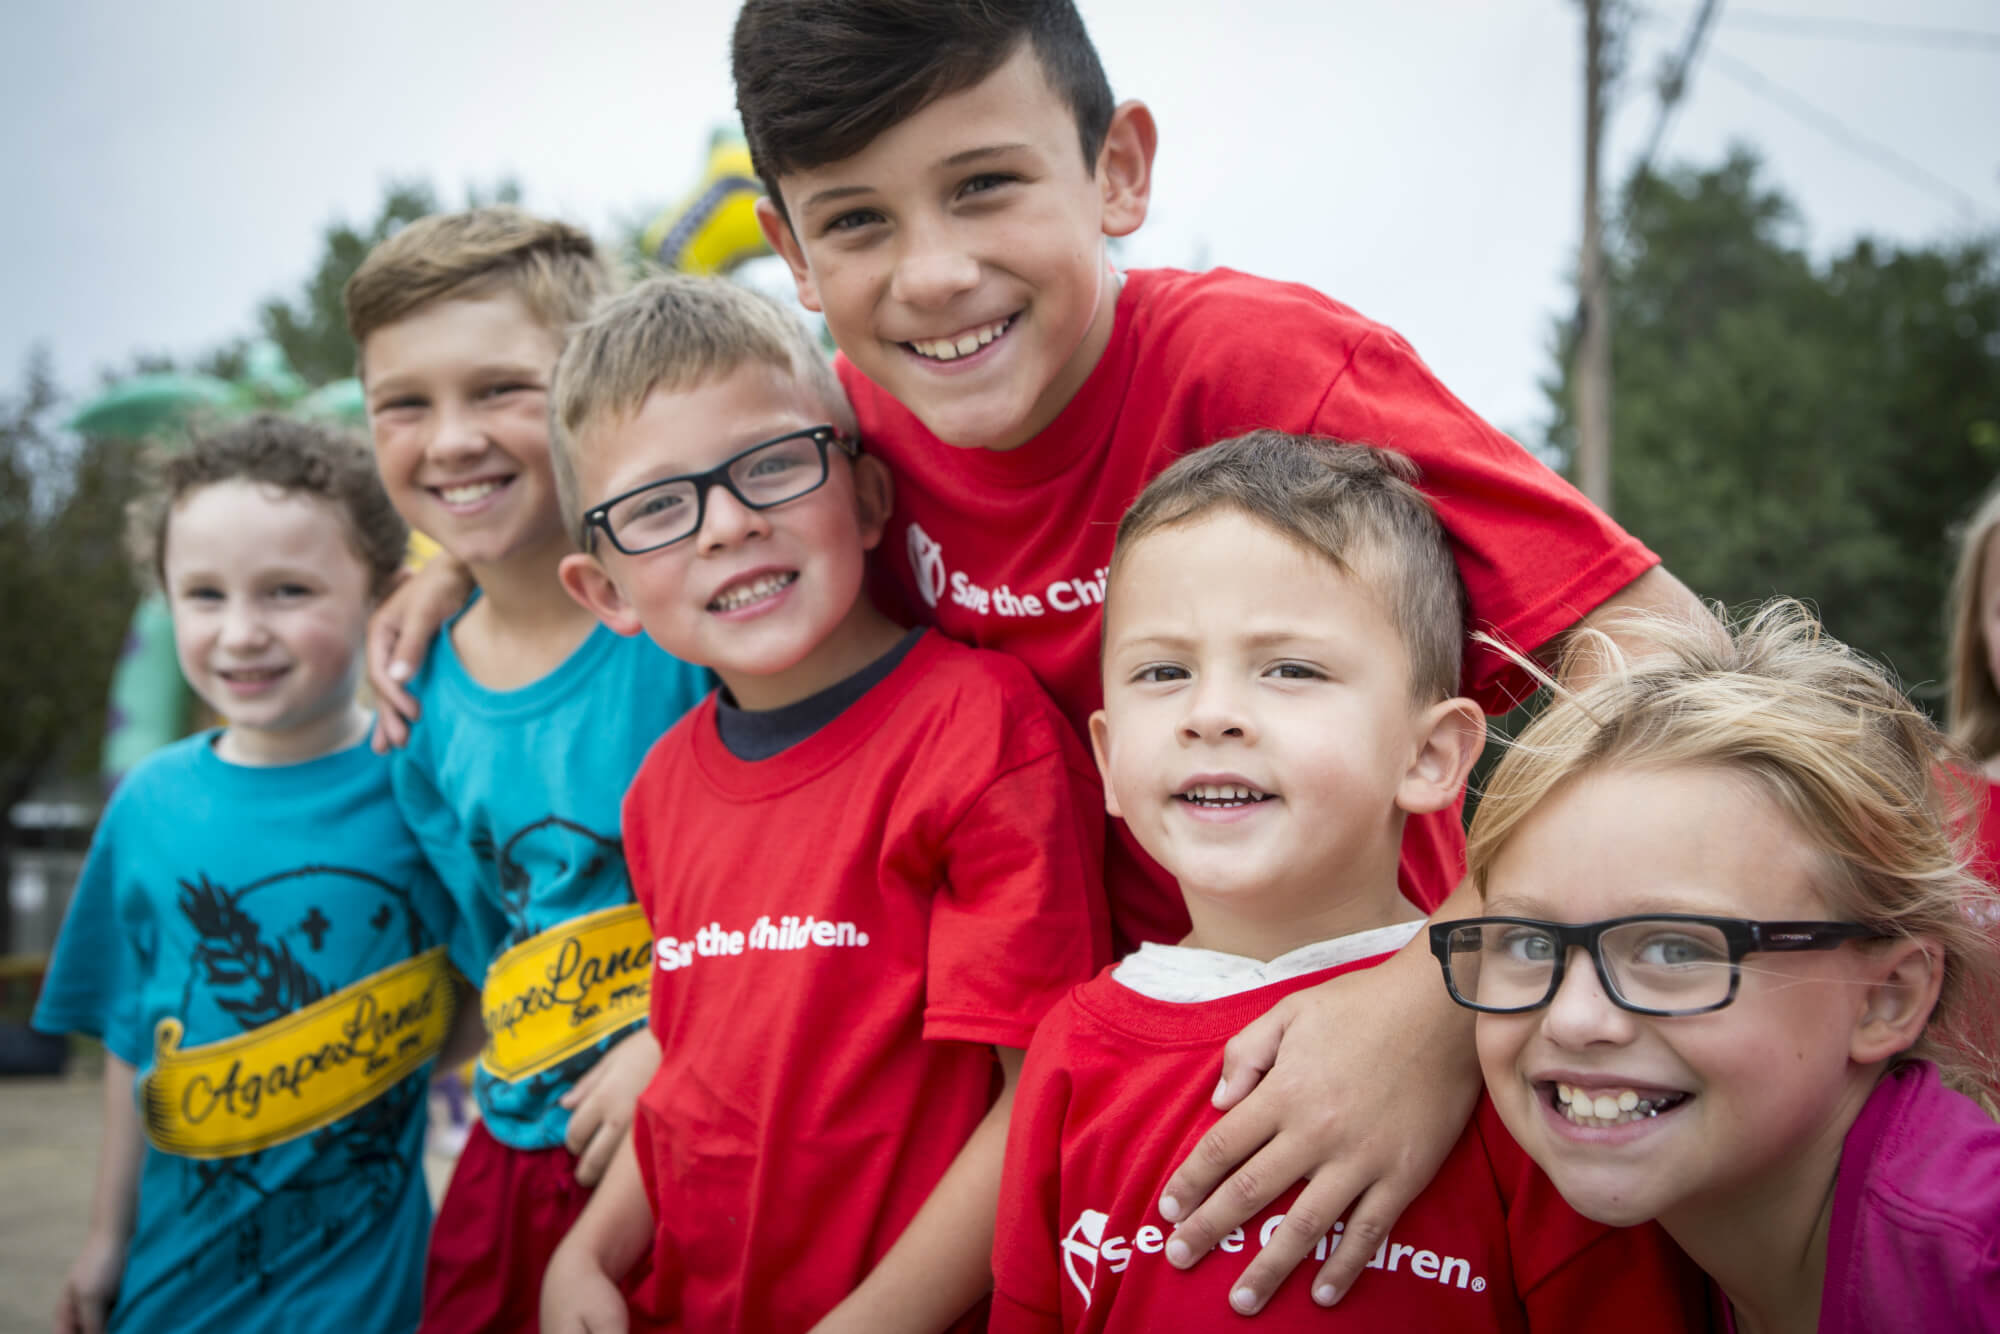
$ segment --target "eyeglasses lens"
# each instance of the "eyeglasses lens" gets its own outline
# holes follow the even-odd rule
[[[1613,988],[1626,1003],[1648,1010],[1687,1011],[1713,1007],[1729,998],[1731,969],[1729,943],[1721,931],[1708,925],[1662,919],[1625,922],[1602,932],[1597,943]],[[1480,1008],[1503,1010],[1534,1008],[1550,998],[1551,984],[1563,947],[1557,937],[1545,929],[1517,923],[1492,923],[1461,928],[1451,933],[1449,955],[1452,984],[1460,995]]]
[[[783,437],[744,453],[729,464],[727,477],[739,497],[753,508],[767,508],[808,493],[824,483],[827,473],[825,453],[811,434]],[[692,534],[699,522],[702,508],[700,490],[715,484],[713,478],[676,480],[629,496],[611,507],[605,518],[620,547],[628,551],[643,551],[678,541]]]

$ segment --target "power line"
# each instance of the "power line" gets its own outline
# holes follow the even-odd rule
[[[1952,28],[1857,19],[1815,17],[1734,8],[1726,21],[1733,26],[1781,35],[1945,47],[1958,50],[1979,49],[2000,51],[2000,31]]]
[[[1692,23],[1681,50],[1662,70],[1658,84],[1660,104],[1652,132],[1641,157],[1638,170],[1641,175],[1648,170],[1662,142],[1673,115],[1686,90],[1688,79],[1711,23],[1720,7],[1720,0],[1705,0]]]
[[[1909,182],[1950,201],[1969,220],[1977,220],[1981,205],[1971,195],[1895,150],[1863,136],[1803,98],[1775,84],[1754,69],[1715,49],[1708,57],[1720,72],[1757,94],[1773,102],[1835,142]]]

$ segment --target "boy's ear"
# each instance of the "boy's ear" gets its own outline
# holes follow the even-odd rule
[[[773,251],[785,261],[793,276],[801,304],[811,311],[823,312],[816,287],[798,239],[791,225],[769,197],[760,197],[755,204],[755,214],[762,233]]]
[[[616,633],[629,638],[643,629],[638,617],[614,582],[593,555],[574,552],[563,557],[559,565],[559,579],[570,596]]]
[[[893,506],[893,479],[885,464],[874,456],[864,453],[853,458],[853,479],[864,550],[873,550],[880,544]]]
[[[1920,939],[1900,939],[1868,946],[1865,1002],[1857,1018],[1850,1045],[1850,1059],[1864,1066],[1886,1060],[1916,1043],[1934,1010],[1943,980],[1943,959],[1936,944]]]
[[[1396,805],[1407,814],[1429,813],[1445,809],[1456,801],[1483,747],[1486,734],[1485,715],[1473,701],[1460,697],[1444,700],[1424,710],[1417,725],[1418,748],[1396,794]]]
[[[1105,710],[1099,709],[1090,714],[1088,726],[1093,754],[1100,774],[1105,795],[1105,807],[1108,814],[1114,817],[1123,818],[1110,779],[1108,718]]]
[[[1136,231],[1144,221],[1149,207],[1152,164],[1159,138],[1152,114],[1143,102],[1134,100],[1122,103],[1115,109],[1099,154],[1096,173],[1103,200],[1102,231],[1106,236],[1124,236]]]

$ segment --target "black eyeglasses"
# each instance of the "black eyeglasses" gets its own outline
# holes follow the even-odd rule
[[[617,550],[628,555],[642,554],[682,541],[700,530],[710,489],[720,484],[746,508],[761,511],[803,496],[823,485],[829,474],[828,447],[836,446],[851,459],[859,454],[859,445],[829,424],[784,434],[748,447],[707,471],[662,479],[620,494],[585,512],[583,519],[587,544],[600,529]]]
[[[1691,1015],[1717,1010],[1731,1004],[1738,989],[1741,958],[1752,952],[1829,951],[1850,940],[1883,938],[1882,933],[1852,922],[1764,921],[1694,915],[1625,916],[1586,924],[1567,924],[1513,917],[1483,917],[1436,923],[1429,928],[1431,950],[1440,963],[1450,995],[1459,1004],[1485,1013],[1507,1014],[1531,1011],[1547,1005],[1559,990],[1570,950],[1587,950],[1607,996],[1622,1009],[1653,1016]]]

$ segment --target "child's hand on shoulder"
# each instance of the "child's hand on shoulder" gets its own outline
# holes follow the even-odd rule
[[[641,1027],[617,1043],[560,1101],[560,1105],[573,1111],[564,1144],[577,1157],[576,1178],[583,1185],[594,1188],[632,1124],[637,1098],[650,1081],[660,1062],[660,1051],[649,1027]]]
[[[66,1277],[55,1314],[55,1334],[101,1334],[107,1327],[108,1315],[120,1286],[126,1257],[125,1243],[92,1228]]]
[[[566,1242],[554,1252],[543,1278],[540,1303],[540,1327],[544,1334],[627,1334],[630,1321],[624,1296],[585,1247]]]

